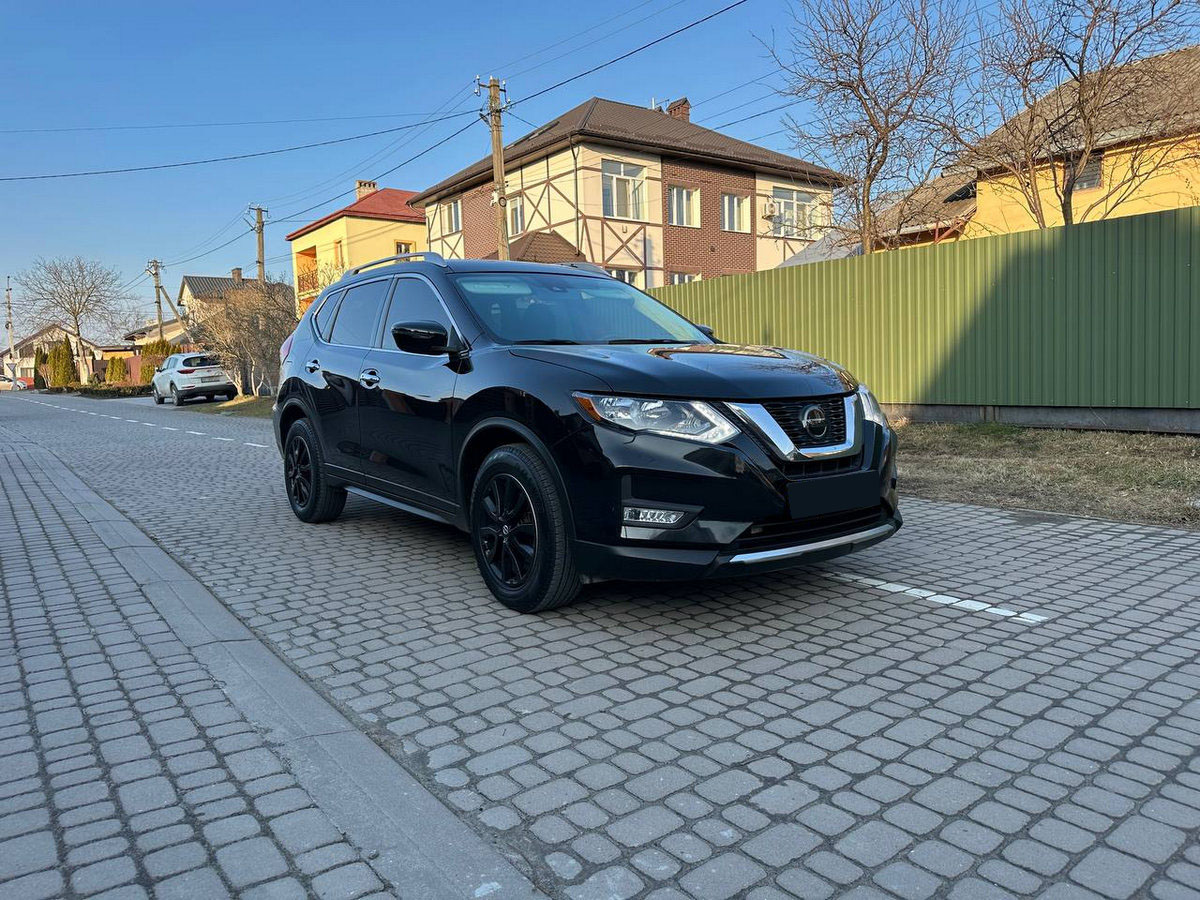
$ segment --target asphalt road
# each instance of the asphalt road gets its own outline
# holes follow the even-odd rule
[[[466,539],[453,530],[354,498],[335,524],[304,526],[288,510],[270,423],[154,406],[149,400],[105,401],[31,393],[0,397],[0,425],[50,451],[189,570],[262,640],[475,830],[520,864],[542,891],[567,898],[978,897],[1200,897],[1200,536],[1189,532],[919,501],[905,502],[906,527],[892,541],[835,563],[752,579],[673,585],[592,585],[571,608],[535,617],[510,613],[493,600],[478,578]]]

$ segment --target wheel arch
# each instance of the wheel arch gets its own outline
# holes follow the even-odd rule
[[[469,522],[470,493],[477,473],[488,455],[498,447],[512,443],[522,443],[532,448],[542,459],[550,470],[566,513],[565,517],[570,539],[575,539],[575,528],[570,497],[557,463],[545,442],[527,425],[514,419],[494,415],[474,424],[462,443],[458,458],[457,474],[464,522]]]

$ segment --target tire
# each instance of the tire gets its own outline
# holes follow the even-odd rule
[[[212,402],[214,399],[215,395],[213,394],[206,394],[205,397],[208,402]]]
[[[344,489],[330,485],[324,470],[324,457],[322,449],[313,429],[306,419],[300,419],[293,423],[284,442],[284,474],[285,488],[293,513],[301,520],[310,524],[335,520],[343,510],[347,497]],[[307,478],[306,490],[301,490],[302,483]],[[306,466],[306,474],[301,471]]]
[[[227,401],[233,401],[237,396],[237,392],[229,392],[225,394]]]
[[[152,384],[152,397],[156,405],[161,405],[164,403],[164,399],[158,392],[156,386]]]
[[[520,443],[501,446],[489,454],[478,471],[471,493],[469,524],[471,539],[481,576],[497,599],[512,610],[532,614],[564,606],[574,599],[580,587],[566,520],[566,508],[550,468],[533,449]]]
[[[186,400],[180,395],[175,385],[170,385],[170,391],[173,405],[177,407],[182,407]]]

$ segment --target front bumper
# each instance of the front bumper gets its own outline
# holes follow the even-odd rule
[[[797,462],[780,459],[758,438],[745,431],[726,444],[711,446],[643,433],[634,435],[599,426],[581,428],[554,448],[572,509],[577,567],[583,575],[595,579],[670,580],[713,577],[775,570],[841,556],[887,539],[903,525],[896,494],[895,436],[891,429],[863,422],[861,447],[853,456],[830,460]],[[626,505],[687,511],[685,517],[672,528],[621,524]],[[838,491],[849,480],[867,493],[843,510]],[[810,489],[820,483],[834,491]]]

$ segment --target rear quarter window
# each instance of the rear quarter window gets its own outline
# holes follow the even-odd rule
[[[219,365],[219,361],[215,357],[209,356],[192,356],[182,359],[182,366],[187,367],[200,367],[215,366]]]
[[[337,306],[344,291],[337,291],[329,294],[318,308],[313,317],[313,324],[320,338],[328,343],[331,332]]]

